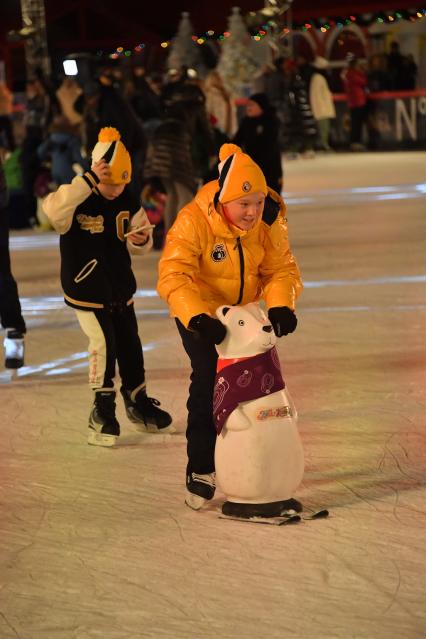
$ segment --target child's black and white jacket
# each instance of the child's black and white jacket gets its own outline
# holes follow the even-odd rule
[[[121,195],[112,200],[105,199],[97,189],[98,178],[91,170],[80,176],[76,176],[70,184],[60,186],[57,191],[48,195],[43,202],[43,209],[55,229],[60,235],[61,269],[61,279],[65,302],[72,307],[82,310],[95,310],[119,303],[130,304],[136,289],[136,281],[132,270],[130,252],[144,254],[152,248],[152,230],[145,245],[136,245],[123,236],[131,227],[135,228],[149,222],[146,213],[137,200],[126,187]]]

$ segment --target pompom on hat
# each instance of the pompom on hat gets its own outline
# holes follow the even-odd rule
[[[250,193],[261,192],[267,195],[268,191],[265,177],[259,166],[237,145],[226,143],[221,146],[219,154],[220,162],[218,166],[219,172],[219,185],[218,200],[223,204],[242,197]]]
[[[100,130],[98,137],[98,141],[92,152],[92,165],[99,160],[104,159],[110,167],[110,177],[101,181],[106,184],[126,184],[130,183],[132,170],[131,159],[129,153],[121,140],[121,136],[118,130],[112,127],[105,127]]]

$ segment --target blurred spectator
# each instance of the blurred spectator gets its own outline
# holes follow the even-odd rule
[[[391,88],[394,90],[399,90],[398,83],[398,79],[401,75],[401,66],[402,68],[403,57],[400,51],[399,43],[393,40],[390,45],[390,50],[387,56],[387,67],[391,80]]]
[[[216,70],[211,70],[204,81],[203,90],[206,100],[206,109],[208,116],[214,118],[214,126],[221,131],[229,140],[234,135],[237,129],[237,125],[236,106],[224,84],[220,73]]]
[[[194,70],[183,67],[178,74],[179,78],[163,88],[163,103],[166,109],[178,102],[185,103],[186,115],[186,124],[192,140],[191,148],[193,165],[197,181],[204,182],[209,180],[212,163],[216,160],[216,153],[215,140],[212,128],[207,115],[205,95],[199,85],[199,78]]]
[[[12,123],[13,105],[13,95],[4,82],[0,81],[0,146],[12,151],[15,149],[15,142]]]
[[[144,67],[136,67],[134,70],[134,92],[131,98],[131,103],[136,113],[143,122],[153,119],[158,119],[161,117],[162,109],[161,92],[162,84],[160,74],[154,74],[151,76],[146,76]]]
[[[163,214],[165,234],[172,225],[179,210],[192,199],[197,187],[197,182],[191,154],[192,138],[191,132],[192,127],[189,121],[191,114],[186,101],[180,98],[182,97],[176,91],[173,96],[169,97],[164,121],[157,128],[148,144],[147,154],[144,169],[144,177],[147,182],[156,183],[160,180],[166,195],[166,203]]]
[[[77,125],[82,124],[83,116],[82,112],[84,103],[83,96],[83,92],[80,86],[76,81],[69,77],[65,77],[56,92],[56,97],[62,113],[71,125]]]
[[[367,76],[364,67],[359,59],[354,58],[349,61],[348,68],[342,72],[342,78],[345,88],[347,99],[347,103],[350,113],[350,148],[354,151],[360,151],[366,149],[362,143],[363,133],[363,128],[366,122],[367,116]]]
[[[18,146],[10,154],[4,162],[4,170],[9,198],[8,206],[9,220],[9,228],[15,229],[19,229],[28,227],[28,221],[26,204],[26,200],[23,189],[22,164],[21,159],[22,149]]]
[[[265,92],[270,104],[278,110],[280,105],[283,100],[286,93],[288,84],[285,68],[286,59],[283,56],[276,59],[274,64],[274,68],[266,67],[262,76],[263,82],[263,87],[260,92]]]
[[[163,81],[162,74],[158,72],[151,72],[147,77],[147,81],[149,86],[153,92],[156,96],[161,97],[162,93],[163,85]]]
[[[259,165],[263,172],[268,186],[278,193],[281,193],[282,185],[282,176],[281,153],[278,140],[278,132],[279,124],[273,108],[264,93],[257,93],[249,97],[246,107],[246,115],[241,121],[233,142],[239,146]]]
[[[402,57],[402,62],[396,77],[396,84],[397,90],[404,91],[408,91],[416,89],[418,68],[415,62],[412,53]]]
[[[367,74],[368,86],[369,92],[373,93],[386,91],[390,91],[392,87],[392,83],[390,75],[387,69],[387,64],[386,57],[381,54],[376,54],[370,57]],[[368,141],[368,149],[373,150],[378,149],[381,135],[380,128],[380,117],[379,104],[377,100],[370,98],[367,93],[367,119]]]
[[[336,117],[336,113],[332,94],[329,87],[327,79],[324,74],[329,65],[328,61],[324,57],[317,56],[313,64],[314,72],[311,76],[309,88],[309,98],[313,114],[317,122],[320,148],[324,150],[332,150],[329,144],[330,126],[330,121]]]
[[[312,77],[315,72],[315,69],[312,63],[307,60],[304,56],[298,55],[296,58],[296,65],[298,70],[298,74],[299,74],[305,83],[308,88],[310,86],[310,82]]]
[[[164,242],[164,212],[167,199],[161,180],[155,179],[151,179],[146,184],[142,190],[141,195],[141,203],[147,214],[150,223],[157,225],[153,230],[153,248],[157,250],[161,250]]]
[[[47,139],[38,147],[37,152],[39,159],[42,161],[50,160],[51,164],[51,176],[56,186],[70,183],[77,173],[83,173],[85,169],[89,168],[82,157],[80,148],[81,144],[78,134],[78,127],[72,126],[68,120],[64,115],[56,115],[49,129],[49,133]]]
[[[303,153],[308,157],[314,156],[314,150],[317,133],[317,128],[316,121],[313,115],[309,100],[308,89],[305,82],[299,73],[297,66],[294,60],[288,59],[284,65],[287,81],[287,90],[283,99],[281,110],[281,127],[280,138],[281,149],[290,152],[299,152]]]
[[[165,76],[161,94],[162,102],[166,103],[170,96],[184,84],[186,83],[187,77],[187,71],[185,66],[180,69],[173,68],[168,70]]]
[[[9,251],[9,229],[7,188],[1,158],[0,160],[0,317],[1,325],[6,331],[4,342],[6,368],[16,369],[24,366],[24,335],[27,331],[21,309],[16,282],[12,275]]]
[[[25,116],[25,121],[26,132],[22,147],[22,153],[21,157],[23,181],[23,188],[26,200],[26,214],[27,218],[26,225],[31,226],[35,221],[37,204],[34,192],[34,184],[40,165],[40,161],[37,155],[37,148],[42,143],[51,114],[52,107],[51,99],[43,82],[38,78],[32,78],[27,82],[26,89],[26,96],[27,100]]]
[[[146,138],[142,126],[133,109],[119,92],[112,86],[108,77],[103,75],[98,82],[94,83],[90,91],[85,92],[85,105],[83,123],[83,143],[86,150],[93,149],[98,139],[98,133],[101,128],[109,126],[115,128],[120,131],[123,143],[131,155],[133,166],[131,188],[135,195],[140,193],[142,186],[142,169],[145,157],[146,147]]]
[[[84,124],[85,142],[86,149],[92,149],[97,141],[99,130],[107,125],[120,130],[122,140],[132,157],[136,154],[139,149],[145,145],[145,137],[141,126],[134,111],[121,94],[110,84],[107,77],[102,76],[99,82],[95,83],[90,92],[86,92],[85,99]]]
[[[390,75],[387,69],[386,57],[381,54],[375,54],[369,59],[367,75],[368,81],[368,87],[369,91],[374,92],[390,91],[392,88],[392,83]]]

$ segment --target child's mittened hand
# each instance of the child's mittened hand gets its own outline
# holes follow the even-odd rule
[[[92,165],[91,169],[95,174],[98,178],[101,183],[106,179],[110,178],[110,168],[107,162],[103,158]]]
[[[189,323],[189,328],[197,333],[207,340],[212,342],[218,346],[224,339],[226,335],[226,327],[217,319],[203,313],[192,318]]]
[[[273,307],[269,309],[268,314],[269,319],[273,327],[275,335],[278,337],[292,333],[296,329],[297,323],[297,318],[293,310],[285,306],[280,307]]]

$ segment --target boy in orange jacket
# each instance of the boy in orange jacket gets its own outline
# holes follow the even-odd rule
[[[213,391],[218,357],[215,346],[225,338],[226,328],[214,315],[220,305],[242,305],[264,298],[267,307],[269,318],[278,337],[295,331],[297,321],[294,311],[296,299],[302,288],[300,273],[289,246],[285,205],[279,194],[268,187],[262,172],[258,165],[236,145],[224,144],[220,151],[219,178],[203,186],[191,202],[181,210],[167,236],[164,252],[159,264],[158,292],[167,302],[174,317],[185,349],[191,361],[192,371],[188,402],[187,446],[188,460],[186,479],[187,492],[186,503],[196,510],[215,495],[214,455],[216,435],[213,419]]]

